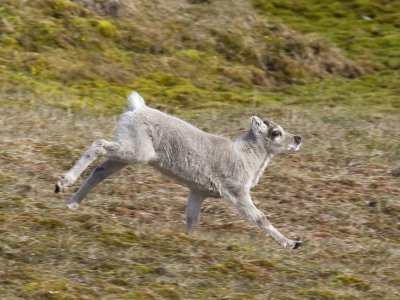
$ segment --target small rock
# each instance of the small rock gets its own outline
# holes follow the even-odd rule
[[[371,21],[374,19],[369,16],[363,15],[362,18],[363,19],[367,21]]]

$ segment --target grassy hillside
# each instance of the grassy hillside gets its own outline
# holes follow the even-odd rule
[[[1,73],[3,97],[13,103],[17,100],[51,104],[58,107],[78,109],[89,107],[95,112],[114,113],[121,111],[121,102],[117,101],[133,88],[140,89],[147,99],[157,105],[179,108],[202,108],[237,103],[268,102],[259,92],[268,87],[285,84],[302,83],[308,80],[323,78],[333,74],[349,77],[357,77],[365,71],[362,62],[348,60],[330,41],[317,36],[300,34],[278,21],[271,21],[258,14],[249,3],[241,1],[217,1],[210,3],[194,4],[181,0],[164,2],[122,1],[119,16],[114,18],[100,8],[96,10],[89,4],[87,9],[71,1],[34,1],[26,3],[11,0],[3,2],[0,12],[2,16],[1,37]],[[83,3],[94,3],[102,1],[87,1]]]
[[[366,0],[342,1],[318,1],[314,0],[302,1],[287,0],[275,1],[253,0],[253,4],[264,14],[272,18],[284,19],[285,23],[304,33],[315,33],[328,39],[336,44],[351,57],[373,65],[379,69],[387,68],[393,70],[399,70],[400,64],[400,55],[397,50],[400,46],[398,31],[400,27],[400,2],[387,0],[377,2]]]
[[[400,299],[400,201],[400,135],[399,58],[399,5],[394,1],[357,0],[350,3],[338,0],[322,3],[314,0],[296,1],[136,1],[120,0],[118,7],[102,0],[71,1],[38,0],[34,1],[4,0],[0,7],[0,299]],[[254,114],[274,120],[292,132],[303,136],[304,144],[300,152],[274,159],[252,194],[255,203],[281,231],[291,238],[300,237],[306,244],[297,251],[281,250],[261,232],[245,222],[221,201],[207,198],[196,237],[184,235],[183,215],[187,190],[168,181],[147,166],[132,166],[106,181],[91,193],[78,211],[67,211],[63,205],[78,185],[61,195],[54,195],[53,188],[58,175],[68,169],[94,139],[112,137],[116,116],[123,110],[125,94],[136,88],[150,105],[180,116],[207,131],[231,137],[247,128],[250,116]]]

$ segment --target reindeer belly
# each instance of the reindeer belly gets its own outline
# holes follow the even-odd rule
[[[160,171],[161,174],[166,177],[173,180],[179,184],[183,185],[195,190],[200,191],[212,197],[220,197],[217,187],[213,180],[202,173],[196,172],[197,171],[189,168],[177,170],[177,169],[172,170],[158,164],[152,164],[153,167]]]

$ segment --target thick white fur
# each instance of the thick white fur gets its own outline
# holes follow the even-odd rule
[[[56,191],[60,191],[65,187],[73,184],[84,170],[98,157],[107,157],[106,161],[94,170],[77,192],[68,202],[68,207],[77,208],[82,200],[93,187],[107,177],[123,168],[129,164],[138,163],[147,163],[154,167],[164,174],[187,186],[190,190],[186,212],[187,232],[191,233],[198,222],[202,203],[208,197],[214,197],[221,198],[233,207],[244,218],[262,229],[271,236],[274,241],[284,248],[296,248],[300,246],[301,242],[288,239],[272,226],[263,213],[254,206],[250,196],[250,189],[256,185],[271,158],[277,154],[292,149],[299,149],[301,138],[287,133],[278,125],[268,121],[263,121],[256,116],[252,117],[250,131],[232,141],[220,136],[207,133],[182,120],[146,106],[142,97],[134,91],[128,98],[128,110],[122,114],[119,119],[114,141],[96,140],[92,145],[67,173],[63,175],[56,185]]]
[[[145,103],[143,98],[136,92],[134,91],[128,96],[127,100],[128,106],[128,110],[132,110],[139,109],[145,107]]]

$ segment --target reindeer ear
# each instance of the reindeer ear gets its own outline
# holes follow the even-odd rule
[[[257,133],[258,132],[259,132],[261,127],[263,123],[263,122],[260,118],[256,116],[252,116],[251,121],[252,130]]]

